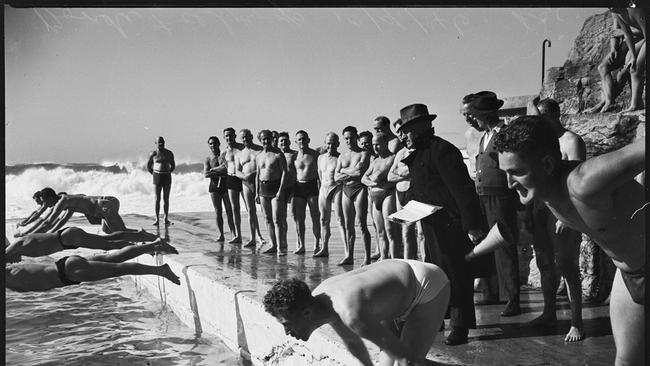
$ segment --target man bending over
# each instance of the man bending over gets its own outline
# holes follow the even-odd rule
[[[341,338],[350,352],[364,365],[374,365],[361,338],[367,339],[381,348],[380,365],[393,365],[396,360],[401,365],[424,365],[426,356],[437,334],[449,301],[450,289],[447,277],[441,269],[433,264],[412,260],[391,259],[379,262],[327,279],[311,292],[305,283],[297,279],[279,280],[264,297],[265,310],[281,322],[287,334],[304,341],[308,340],[313,331],[325,324],[330,324]]]

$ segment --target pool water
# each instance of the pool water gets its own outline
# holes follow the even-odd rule
[[[132,281],[127,278],[118,278],[56,289],[38,293],[22,293],[6,290],[6,330],[5,359],[7,365],[223,365],[245,365],[249,364],[216,338],[203,334],[197,335],[194,330],[183,324],[172,312],[146,292],[137,289]]]

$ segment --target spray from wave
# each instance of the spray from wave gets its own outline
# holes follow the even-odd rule
[[[134,214],[153,215],[155,194],[151,176],[146,170],[145,162],[125,163],[111,163],[105,162],[98,164],[63,164],[43,163],[6,166],[5,184],[6,218],[24,218],[37,208],[32,198],[33,193],[45,187],[51,187],[58,192],[62,191],[72,194],[101,195],[111,195],[120,199],[120,212],[124,214]],[[170,200],[170,212],[205,212],[213,209],[207,189],[208,181],[202,175],[202,164],[190,163],[180,163],[174,172]]]

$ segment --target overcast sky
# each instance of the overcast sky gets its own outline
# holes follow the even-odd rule
[[[99,162],[143,159],[154,147],[154,138],[162,134],[179,161],[198,161],[209,153],[206,140],[211,134],[221,137],[224,127],[285,130],[307,129],[315,146],[321,143],[327,131],[339,132],[349,124],[368,130],[374,117],[386,114],[392,121],[399,116],[399,109],[411,103],[425,103],[438,117],[434,122],[437,134],[463,148],[466,125],[458,112],[459,100],[467,93],[493,89],[500,97],[534,94],[540,90],[542,40],[547,38],[553,43],[546,53],[546,67],[562,65],[586,18],[607,9],[437,9],[433,8],[385,9],[81,9],[16,9],[4,6],[5,46],[6,160],[8,164],[35,162]]]

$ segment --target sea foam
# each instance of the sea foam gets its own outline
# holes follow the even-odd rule
[[[151,174],[142,169],[124,169],[124,165],[116,173],[114,170],[90,169],[86,165],[71,167],[67,166],[47,167],[29,167],[21,170],[15,174],[5,174],[6,219],[27,217],[37,207],[32,198],[33,193],[45,187],[50,187],[59,192],[66,192],[70,194],[103,195],[116,196],[120,201],[120,212],[124,214],[135,214],[154,215],[154,187]],[[195,165],[180,166],[182,173],[173,175],[173,180],[170,197],[170,212],[186,212],[209,211],[213,210],[210,198],[207,191],[208,181]]]

